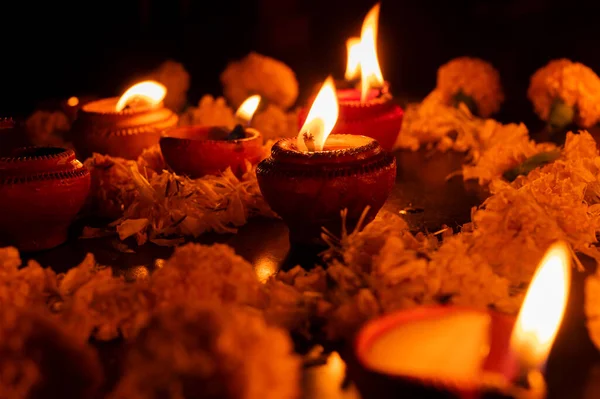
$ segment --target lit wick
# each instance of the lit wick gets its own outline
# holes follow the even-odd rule
[[[261,101],[261,95],[253,95],[245,100],[240,106],[236,112],[235,117],[236,121],[236,125],[227,136],[225,140],[235,140],[243,138],[246,136],[245,129],[250,126],[253,117]]]
[[[315,138],[313,134],[309,132],[304,132],[302,136],[306,147],[308,152],[314,152],[315,150]]]

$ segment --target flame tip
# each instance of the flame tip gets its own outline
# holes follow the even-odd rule
[[[152,105],[156,105],[160,104],[166,95],[167,91],[166,87],[162,83],[152,80],[144,80],[146,81],[139,82],[129,87],[119,99],[115,107],[116,111],[121,111],[127,107],[132,101],[139,99]]]
[[[235,114],[236,117],[242,120],[246,123],[249,123],[252,119],[262,99],[260,95],[256,94],[250,96],[240,105]]]

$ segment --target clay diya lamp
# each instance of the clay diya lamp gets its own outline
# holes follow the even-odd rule
[[[257,178],[261,192],[271,207],[286,223],[290,231],[290,242],[295,245],[321,246],[325,244],[321,237],[322,227],[339,237],[342,227],[341,211],[346,209],[345,226],[351,232],[361,219],[365,224],[372,220],[384,204],[394,185],[396,173],[395,157],[382,149],[377,141],[369,137],[350,135],[329,135],[337,116],[335,85],[329,77],[316,99],[307,120],[296,139],[282,139],[272,147],[271,157],[262,161],[257,168]]]
[[[178,116],[170,110],[163,106],[162,101],[166,93],[164,86],[156,82],[146,81],[137,84],[128,89],[120,98],[106,98],[84,104],[78,111],[78,117],[72,129],[72,139],[79,157],[84,158],[90,157],[94,152],[129,159],[136,159],[144,149],[158,144],[161,131],[176,126],[178,121]]]
[[[257,130],[250,128],[242,128],[241,137],[236,139],[228,139],[231,133],[226,129],[217,127],[195,126],[184,126],[173,129],[164,132],[160,140],[161,151],[166,163],[175,173],[193,178],[197,178],[207,175],[216,175],[231,167],[232,171],[239,177],[246,172],[246,160],[255,165],[262,158],[264,153],[262,136]]]
[[[542,371],[564,314],[570,281],[570,253],[567,244],[559,243],[550,248],[537,270],[517,319],[500,313],[452,306],[439,306],[416,308],[387,315],[366,324],[357,335],[354,351],[357,364],[351,371],[364,398],[396,398],[401,391],[403,398],[535,398],[542,399],[547,395]]]
[[[376,4],[369,12],[364,20],[361,32],[361,38],[350,38],[347,43],[348,53],[348,58],[345,77],[347,84],[338,88],[337,93],[339,104],[339,116],[338,121],[332,134],[350,134],[367,136],[376,139],[385,150],[391,151],[401,129],[404,111],[394,101],[389,91],[389,84],[384,81],[378,62],[376,47],[376,39],[380,5]],[[299,115],[299,126],[303,125],[308,112],[305,108]],[[351,84],[358,78],[360,78],[359,84],[360,88],[356,88]]]
[[[15,150],[10,157],[0,158],[0,219],[0,240],[5,244],[13,245],[23,251],[35,251],[52,248],[66,241],[69,227],[84,204],[90,190],[90,172],[75,156],[73,150],[51,147],[29,147]]]
[[[236,118],[239,123],[232,129],[210,126],[184,126],[164,131],[160,140],[161,151],[168,166],[176,173],[194,178],[198,178],[207,175],[217,175],[230,167],[236,176],[241,177],[246,171],[246,162],[253,164],[257,163],[264,157],[263,138],[257,130],[247,127],[260,101],[260,96],[255,95],[247,99],[236,112]]]

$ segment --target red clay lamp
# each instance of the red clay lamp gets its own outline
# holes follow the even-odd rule
[[[35,251],[47,249],[57,246],[66,241],[69,227],[84,204],[90,190],[90,172],[76,157],[72,150],[54,147],[29,147],[13,150],[10,156],[0,158],[0,232],[0,240],[3,245],[13,245],[22,251]]]
[[[254,95],[245,100],[235,113],[237,123],[233,129],[217,126],[183,126],[163,132],[160,142],[161,151],[169,167],[176,173],[196,178],[211,174],[218,174],[231,167],[233,172],[239,177],[246,172],[246,161],[255,164],[264,156],[263,141],[261,134],[255,129],[249,128],[248,126],[261,100],[260,96]]]
[[[161,131],[177,125],[178,116],[170,110],[163,106],[162,101],[166,94],[166,88],[160,83],[153,81],[143,81],[132,86],[119,98],[106,98],[84,104],[78,112],[78,117],[72,129],[72,140],[75,146],[78,156],[84,159],[95,153],[99,153],[129,159],[136,159],[144,149],[158,144]]]
[[[391,150],[401,129],[403,115],[403,111],[394,101],[389,91],[389,85],[384,79],[379,65],[377,53],[377,33],[380,5],[376,4],[369,12],[364,20],[360,38],[352,37],[347,42],[348,57],[345,76],[344,87],[337,90],[337,95],[339,103],[339,118],[332,134],[350,134],[367,136],[376,139],[385,150]],[[304,124],[308,112],[305,108],[300,114],[299,119],[300,125]],[[358,80],[359,84],[355,85]]]
[[[338,129],[339,134],[330,134],[336,125],[339,111],[334,80],[329,76],[316,97],[304,124],[296,138],[279,140],[272,148],[271,157],[261,162],[257,168],[257,177],[262,194],[273,209],[289,227],[291,244],[324,246],[321,235],[323,227],[335,234],[340,234],[342,223],[340,212],[346,208],[346,227],[352,229],[357,225],[364,210],[368,208],[364,222],[372,220],[388,198],[394,184],[396,172],[395,157],[383,149],[375,139],[366,136],[345,134]]]
[[[392,398],[400,392],[407,398],[455,398],[459,399],[486,398],[542,399],[547,395],[543,370],[564,315],[570,286],[570,251],[567,244],[560,242],[550,247],[535,273],[517,319],[497,312],[451,306],[436,306],[416,308],[391,314],[369,322],[358,334],[355,347],[355,353],[365,376],[358,385],[365,397]]]

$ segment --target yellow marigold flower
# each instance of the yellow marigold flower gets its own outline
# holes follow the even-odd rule
[[[238,107],[247,97],[256,94],[286,110],[294,104],[298,95],[299,89],[295,74],[291,68],[278,60],[255,53],[250,53],[247,57],[238,61],[231,62],[220,76],[225,96],[234,107]]]
[[[592,69],[580,63],[573,62],[567,59],[558,59],[550,62],[545,66],[536,71],[531,78],[528,95],[533,104],[535,111],[541,119],[555,126],[563,127],[574,121],[578,126],[587,128],[593,126],[600,121],[600,78]]]
[[[195,398],[264,399],[295,399],[301,397],[302,364],[300,357],[294,354],[292,341],[286,331],[268,325],[257,312],[245,308],[221,307],[206,303],[185,303],[181,305],[169,306],[155,314],[130,348],[125,359],[124,372],[115,390],[107,397],[113,399]]]
[[[166,86],[167,90],[166,96],[164,100],[164,105],[172,110],[179,111],[183,108],[187,101],[187,92],[190,86],[190,76],[182,64],[172,60],[168,60],[164,62],[148,75],[148,79],[156,80]]]
[[[226,101],[223,97],[219,97],[215,98],[210,95],[204,95],[200,100],[197,107],[189,107],[180,117],[180,125],[222,126],[231,129],[235,126],[234,112],[228,105]]]
[[[475,106],[478,115],[482,117],[487,117],[499,111],[502,102],[504,98],[498,71],[489,63],[478,58],[464,57],[460,57],[454,59],[443,65],[438,69],[436,90],[441,93],[446,104],[465,102],[470,107]]]
[[[275,105],[270,104],[265,107],[265,109],[257,113],[252,119],[251,126],[260,131],[265,140],[271,139],[275,139],[283,137],[295,137],[298,133],[298,115],[297,110],[292,110],[291,112],[287,112]]]

